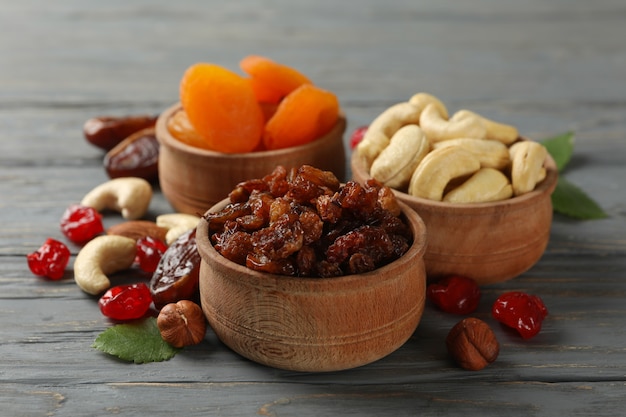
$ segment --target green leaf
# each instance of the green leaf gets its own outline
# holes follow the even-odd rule
[[[559,177],[556,187],[551,197],[552,199],[553,210],[562,214],[575,218],[585,220],[606,218],[607,215],[600,206],[579,188],[562,177]]]
[[[556,163],[558,171],[561,172],[569,162],[574,149],[574,136],[573,132],[567,132],[562,134],[546,139],[541,142],[546,148]]]
[[[157,327],[155,318],[150,317],[145,319],[131,323],[115,325],[107,329],[100,334],[93,343],[92,347],[126,361],[133,362],[138,364],[152,362],[158,362],[170,359],[178,353],[179,349],[175,348],[163,340]]]

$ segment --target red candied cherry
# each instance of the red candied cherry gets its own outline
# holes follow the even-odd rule
[[[494,303],[492,309],[492,314],[494,318],[503,324],[516,330],[524,339],[528,339],[536,335],[541,330],[542,322],[548,314],[548,310],[540,297],[522,292],[518,291],[512,291],[502,294]]]
[[[138,283],[127,285],[121,285],[110,288],[99,300],[99,306],[101,311],[105,316],[115,320],[131,320],[141,318],[148,310],[152,302],[150,290],[145,283]]]
[[[427,292],[427,297],[438,307],[445,312],[462,315],[470,314],[477,309],[479,303],[481,294],[479,286],[473,279],[458,275],[453,275],[444,278],[434,283],[428,285]]]
[[[102,220],[102,216],[94,208],[72,203],[65,211],[61,219],[61,230],[66,237],[72,241],[79,244],[87,242],[104,231]]]
[[[70,252],[67,246],[63,243],[49,237],[42,246],[38,250],[27,255],[27,260],[29,268],[33,274],[55,280],[60,280],[63,276],[70,257]]]
[[[154,273],[161,258],[168,247],[164,241],[147,236],[137,240],[137,253],[135,262],[138,263],[141,270],[148,273]]]
[[[355,129],[350,137],[350,149],[354,149],[362,140],[368,128],[368,126],[360,126]]]

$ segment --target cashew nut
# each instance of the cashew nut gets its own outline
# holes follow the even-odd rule
[[[538,170],[536,174],[535,186],[546,178],[547,172],[545,166],[542,165]],[[517,147],[510,147],[509,150],[510,158],[513,159],[513,155],[522,148],[519,146],[515,146]],[[512,178],[512,161],[509,167],[509,174]],[[539,158],[537,159],[537,163],[540,157],[542,152],[539,148]],[[546,153],[547,155],[547,150]]]
[[[407,186],[415,169],[430,150],[430,145],[422,131],[417,125],[412,124],[404,126],[397,131],[390,140],[390,144],[382,151],[374,161],[370,169],[371,176],[389,187],[401,189]]]
[[[534,189],[547,175],[544,165],[547,150],[537,142],[519,141],[519,133],[516,127],[494,121],[466,109],[459,110],[450,117],[444,104],[436,96],[421,92],[414,95],[406,102],[389,107],[373,121],[357,149],[372,177],[389,187],[400,190],[406,190],[410,195],[439,201],[456,202],[494,201],[525,193]]]
[[[547,151],[545,147],[537,142],[529,141],[521,141],[512,145],[509,149],[511,157],[511,178],[514,195],[520,195],[533,190],[538,182],[545,178],[545,170],[543,166],[547,155]]]
[[[433,144],[433,149],[450,146],[459,146],[473,153],[479,160],[482,168],[494,168],[502,170],[507,167],[510,162],[509,150],[506,145],[498,141],[485,139],[465,138],[458,138],[439,142]]]
[[[92,207],[98,211],[102,211],[108,209],[121,212],[122,216],[126,219],[131,220],[139,219],[146,213],[152,197],[152,189],[150,183],[144,179],[136,177],[121,177],[109,181],[99,185],[86,194],[80,204],[87,206]]]
[[[419,121],[421,109],[408,102],[403,102],[394,105],[388,108],[379,115],[369,126],[361,142],[357,146],[358,153],[364,158],[368,169],[381,151],[389,145],[390,139],[402,126],[409,124],[417,124]]]
[[[442,117],[446,119],[448,118],[448,112],[446,106],[436,97],[427,93],[421,92],[414,95],[409,99],[409,103],[415,106],[419,109],[420,113],[428,104],[432,104],[437,110]]]
[[[431,142],[435,142],[457,138],[466,137],[484,139],[486,134],[486,129],[480,118],[467,116],[460,118],[451,117],[448,121],[445,116],[441,114],[435,104],[430,103],[421,112],[419,124],[426,136]]]
[[[486,139],[495,140],[501,142],[506,145],[509,145],[518,139],[519,134],[517,128],[507,124],[496,122],[471,111],[463,109],[456,112],[453,118],[459,120],[468,117],[475,117],[481,120],[486,129]]]
[[[499,170],[492,168],[482,168],[474,174],[462,184],[450,191],[444,196],[443,201],[453,203],[471,203],[497,201],[507,199],[511,197],[513,193],[511,185],[507,177]]]
[[[190,214],[180,213],[170,213],[168,214],[160,215],[156,217],[156,224],[161,227],[168,229],[166,236],[166,242],[168,245],[175,241],[179,236],[196,227],[200,219],[199,217]]]
[[[542,181],[546,178],[547,174],[546,168],[543,166],[542,166],[539,171],[538,176],[537,174],[536,184],[540,183]]]
[[[410,181],[409,188],[409,194],[415,196],[438,201],[442,200],[444,191],[447,184],[453,179],[472,174],[480,169],[480,162],[472,153],[458,146],[437,148],[426,155],[415,171]]]
[[[76,284],[84,291],[93,295],[97,295],[108,289],[111,285],[108,275],[131,267],[134,261],[136,254],[136,243],[134,239],[117,235],[101,235],[93,239],[80,249],[74,263],[74,274]]]

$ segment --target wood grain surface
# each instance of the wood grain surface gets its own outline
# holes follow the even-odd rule
[[[626,365],[626,191],[626,4],[621,0],[569,0],[509,2],[486,0],[294,1],[126,1],[64,0],[53,2],[0,0],[0,333],[0,415],[5,416],[207,416],[313,416],[336,415],[373,416],[502,416],[625,415]],[[97,335],[112,324],[97,310],[96,299],[81,292],[73,282],[71,267],[62,281],[50,282],[31,275],[24,256],[39,247],[48,236],[63,239],[58,222],[64,209],[107,178],[102,165],[103,153],[82,139],[82,123],[92,116],[161,112],[177,100],[178,82],[186,67],[200,61],[213,62],[236,70],[240,59],[249,54],[262,54],[300,69],[319,85],[337,93],[348,120],[348,132],[369,122],[386,107],[422,90],[438,96],[452,109],[469,108],[488,117],[516,125],[524,136],[541,139],[567,131],[575,132],[575,154],[564,176],[598,201],[610,217],[594,221],[575,221],[556,214],[546,253],[535,267],[510,282],[484,287],[481,304],[474,315],[491,323],[502,346],[498,360],[481,372],[462,371],[453,364],[444,350],[444,335],[459,320],[427,304],[421,324],[407,343],[394,353],[370,365],[347,371],[324,373],[287,372],[255,364],[228,350],[210,331],[201,345],[186,349],[168,362],[131,366],[90,347]],[[550,312],[540,335],[525,342],[490,319],[490,306],[500,293],[510,290],[522,290],[542,296]],[[147,219],[173,210],[157,189]],[[106,226],[120,222],[118,215],[106,215]]]

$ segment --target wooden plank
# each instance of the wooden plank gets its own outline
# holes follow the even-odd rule
[[[619,382],[598,382],[545,384],[532,382],[486,384],[469,381],[462,385],[451,385],[447,383],[423,384],[390,384],[379,386],[365,384],[335,385],[276,384],[199,382],[193,384],[164,382],[154,383],[131,382],[94,385],[88,384],[65,387],[43,385],[32,391],[23,391],[19,385],[11,385],[0,390],[0,399],[7,400],[3,411],[12,416],[75,415],[142,415],[165,416],[177,415],[194,416],[219,415],[279,416],[284,415],[314,416],[340,414],[348,416],[376,416],[393,414],[400,416],[430,415],[453,416],[470,412],[483,416],[501,416],[504,410],[510,416],[549,415],[586,415],[609,416],[620,415],[623,405],[620,399],[625,386]],[[157,397],[160,401],[149,401]]]
[[[329,383],[360,381],[423,383],[444,379],[460,382],[469,377],[483,381],[539,381],[548,383],[559,381],[620,380],[626,371],[626,349],[622,347],[625,285],[620,273],[626,268],[624,256],[599,257],[583,256],[574,258],[558,256],[542,260],[529,272],[510,282],[484,287],[481,305],[473,315],[490,323],[502,345],[501,354],[497,362],[481,372],[473,374],[456,368],[446,355],[444,342],[447,332],[461,318],[441,312],[428,303],[421,323],[413,337],[399,350],[378,362],[352,371],[308,375],[278,371],[255,365],[233,353],[219,342],[211,331],[202,345],[188,349],[170,361],[144,367],[163,370],[178,382],[202,380],[207,368],[223,382],[242,378],[259,382],[282,379],[285,374],[302,382]],[[21,368],[16,379],[45,379],[67,374],[69,379],[89,380],[94,383],[125,380],[129,365],[107,357],[91,348],[95,336],[112,324],[98,312],[96,298],[82,293],[73,283],[71,270],[61,282],[46,281],[25,273],[24,260],[9,256],[0,280],[3,291],[2,311],[7,319],[0,321],[0,328],[4,343],[0,345],[0,356],[5,364]],[[541,295],[550,312],[541,333],[530,341],[524,341],[516,334],[498,325],[490,316],[490,306],[502,292],[519,290]],[[112,278],[114,282],[137,281],[137,274],[128,273]],[[155,374],[144,374],[140,366],[133,366],[146,381],[154,381]],[[10,317],[20,317],[21,325],[16,327]]]
[[[49,4],[27,0],[0,4],[0,118],[0,391],[1,415],[267,415],[484,415],[623,415],[626,354],[623,322],[626,291],[624,156],[626,151],[626,86],[625,7],[622,0],[505,3],[495,0],[444,1],[366,0],[339,5],[336,1],[294,2],[280,0],[224,2],[109,1],[105,3],[65,0]],[[32,277],[24,258],[49,236],[63,239],[57,224],[64,208],[107,179],[101,164],[103,153],[85,142],[80,131],[85,120],[93,116],[159,112],[177,100],[178,82],[187,65],[208,60],[236,70],[240,59],[250,53],[266,55],[302,70],[321,86],[336,92],[348,117],[348,132],[371,121],[385,108],[423,90],[437,95],[454,111],[464,107],[517,126],[523,134],[536,140],[570,130],[576,133],[575,154],[564,176],[590,194],[609,214],[608,219],[581,222],[555,215],[548,251],[534,268],[512,281],[484,287],[481,305],[475,315],[491,323],[502,345],[499,360],[479,373],[458,369],[445,354],[443,338],[459,317],[447,315],[428,304],[420,327],[402,348],[376,363],[349,371],[317,374],[287,372],[257,365],[228,350],[210,331],[201,345],[188,348],[168,362],[131,366],[92,349],[94,337],[112,324],[97,310],[96,299],[83,293],[73,284],[71,267],[59,283]],[[489,308],[498,295],[507,290],[521,290],[541,295],[551,312],[537,338],[526,341],[492,321]],[[169,205],[157,189],[148,217],[171,211]],[[122,221],[112,212],[104,217],[106,226]],[[137,278],[130,272],[114,278],[126,282]],[[74,256],[80,247],[70,244]]]

